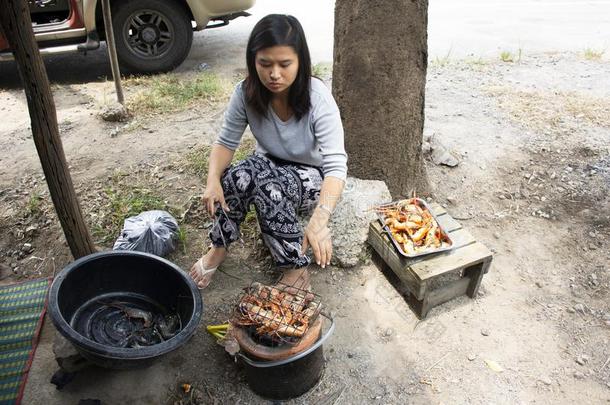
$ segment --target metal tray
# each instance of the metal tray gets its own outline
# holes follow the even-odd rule
[[[428,211],[436,222],[441,232],[443,239],[450,245],[443,247],[413,254],[407,254],[395,239],[390,230],[389,226],[385,224],[386,217],[382,214],[378,212],[377,213],[378,218],[383,228],[387,233],[390,239],[399,253],[403,256],[409,258],[413,258],[425,255],[433,254],[450,250],[454,248],[454,243],[449,235],[440,224],[436,216],[432,211],[426,201],[420,198],[415,198],[416,201]],[[381,208],[394,205],[405,199],[396,201],[379,205],[375,208]]]

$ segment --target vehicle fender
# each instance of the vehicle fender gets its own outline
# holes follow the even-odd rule
[[[246,10],[254,6],[255,0],[233,0],[229,1],[223,0],[186,0],[189,7],[196,22],[196,29],[199,30],[204,29],[211,18],[233,13]]]
[[[222,0],[175,0],[178,1],[184,1],[190,10],[196,25],[196,29],[200,30],[205,28],[211,18],[245,10],[253,6],[256,0],[234,0],[230,1]],[[82,0],[82,6],[83,20],[88,32],[95,30],[96,26],[96,8],[99,0]]]

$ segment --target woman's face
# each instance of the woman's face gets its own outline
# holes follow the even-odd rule
[[[298,73],[299,63],[298,56],[291,46],[275,46],[259,50],[256,54],[255,59],[256,70],[259,78],[265,87],[275,95],[280,95],[287,91],[296,79]]]

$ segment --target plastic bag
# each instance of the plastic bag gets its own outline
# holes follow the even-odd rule
[[[168,212],[160,210],[144,211],[136,216],[125,219],[123,230],[113,246],[113,250],[131,250],[145,252],[157,255],[163,257],[175,249],[174,242],[179,228],[177,222]]]

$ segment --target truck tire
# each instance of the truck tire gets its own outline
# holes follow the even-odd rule
[[[121,65],[131,71],[146,73],[166,72],[173,69],[183,62],[190,50],[193,36],[193,30],[189,13],[181,4],[172,1],[154,0],[130,0],[126,1],[114,1],[112,12],[113,26],[118,58]]]

